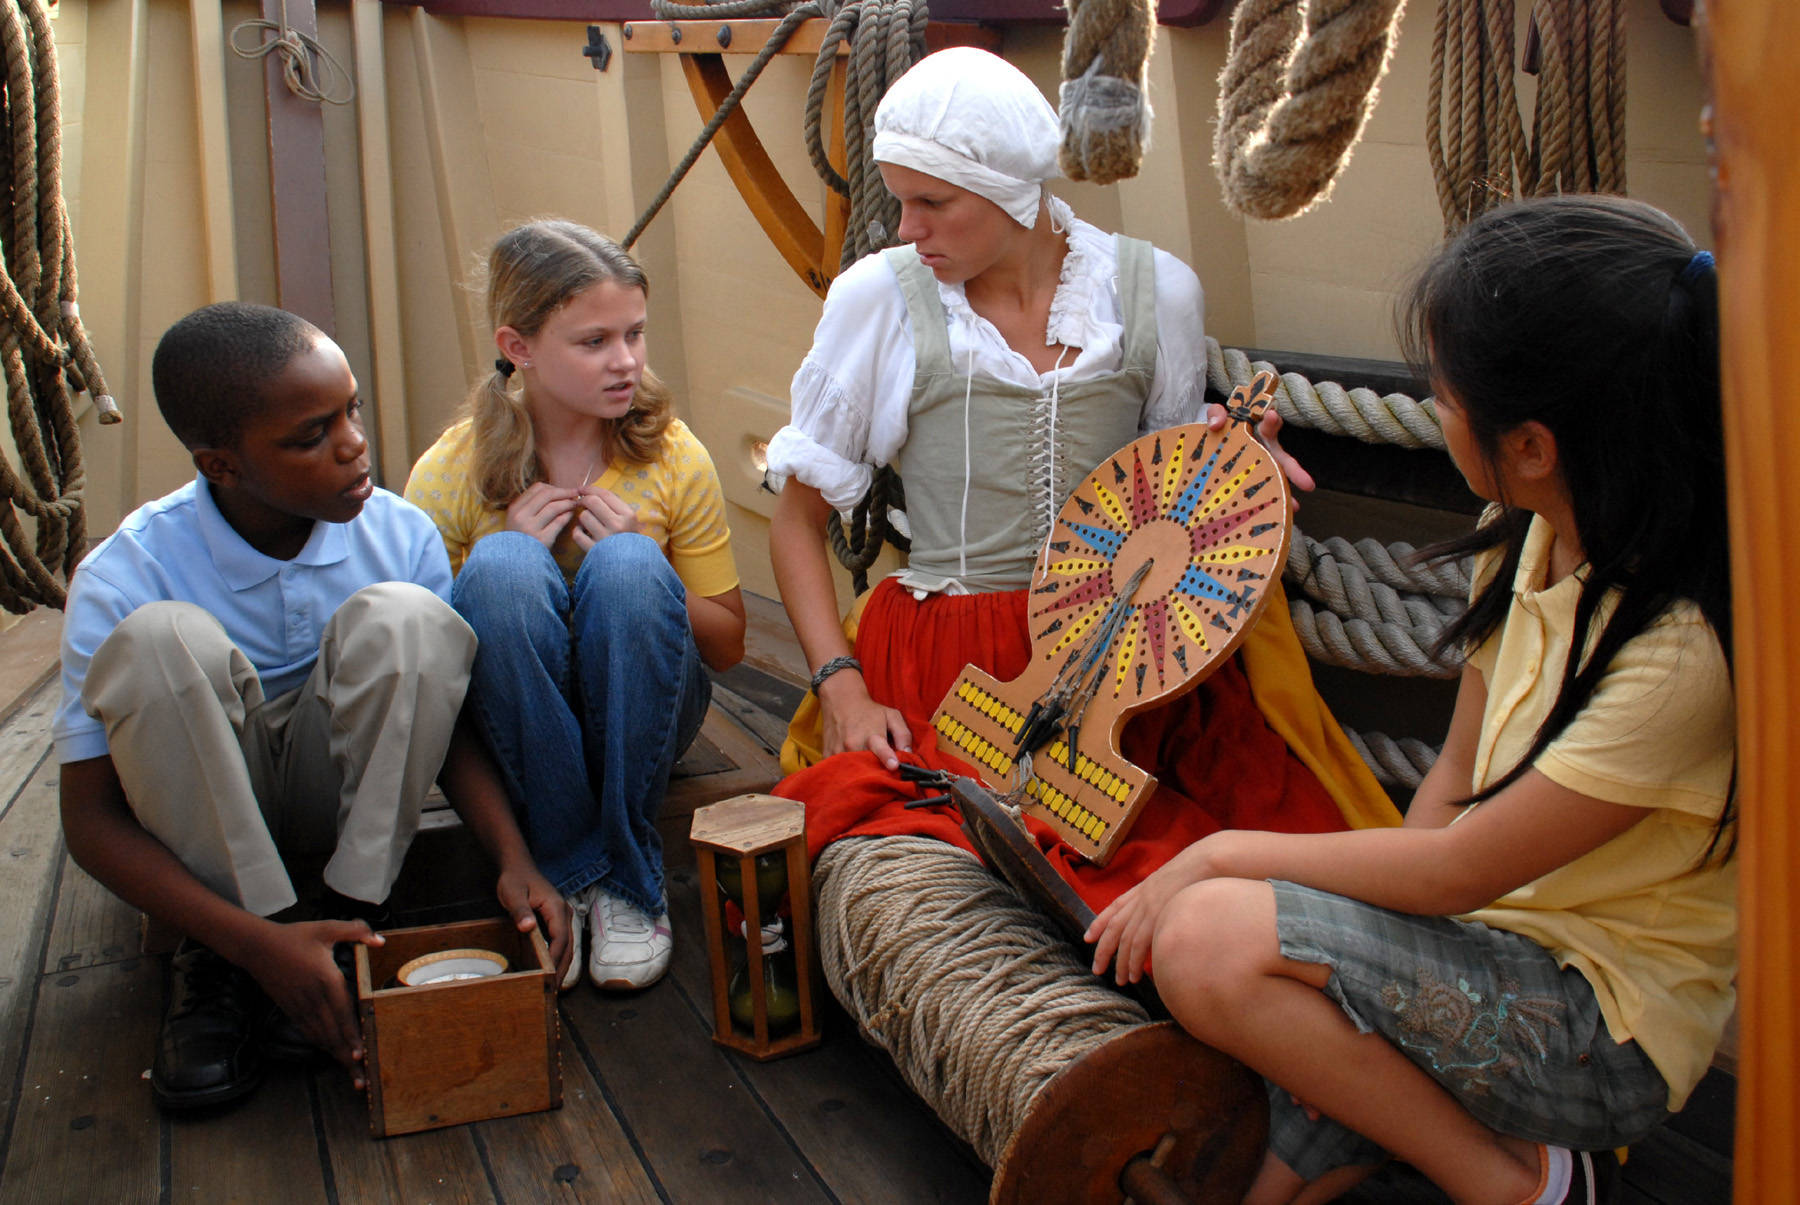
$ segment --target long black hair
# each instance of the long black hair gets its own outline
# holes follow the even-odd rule
[[[1464,227],[1425,267],[1406,296],[1399,321],[1406,357],[1459,406],[1481,457],[1493,469],[1503,434],[1533,420],[1551,431],[1587,567],[1575,612],[1576,636],[1552,707],[1521,762],[1470,800],[1488,799],[1518,779],[1585,706],[1618,651],[1680,599],[1695,603],[1730,659],[1731,608],[1720,393],[1717,284],[1711,261],[1672,218],[1647,204],[1611,196],[1567,196],[1529,201],[1493,210]],[[1434,558],[1500,549],[1500,565],[1439,645],[1474,649],[1504,623],[1531,513],[1501,499],[1471,535],[1428,551]],[[1729,799],[1715,830],[1713,850],[1729,839],[1735,808]],[[1617,606],[1603,619],[1601,603],[1611,593]]]

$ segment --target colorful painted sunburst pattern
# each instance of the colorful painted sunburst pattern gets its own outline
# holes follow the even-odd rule
[[[1231,642],[1251,616],[1271,574],[1278,573],[1287,501],[1273,460],[1248,436],[1232,429],[1217,434],[1197,425],[1168,430],[1135,442],[1099,468],[1065,506],[1031,605],[1035,655],[1055,661],[1073,653],[1104,619],[1128,577],[1148,559],[1157,560],[1129,602],[1112,653],[1107,685],[1121,701],[1160,696],[1188,679],[1217,650]]]

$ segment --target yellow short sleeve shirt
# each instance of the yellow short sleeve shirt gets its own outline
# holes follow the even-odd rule
[[[1736,863],[1702,862],[1732,782],[1735,718],[1730,674],[1718,639],[1692,602],[1681,602],[1618,651],[1587,705],[1533,763],[1536,769],[1563,787],[1594,798],[1650,811],[1626,833],[1466,917],[1530,937],[1589,979],[1614,1040],[1637,1040],[1669,1084],[1671,1110],[1679,1108],[1706,1068],[1733,1007],[1737,928]],[[1502,626],[1468,660],[1483,676],[1487,697],[1472,786],[1477,791],[1505,774],[1524,756],[1554,700],[1572,641],[1581,572],[1545,587],[1552,532],[1542,519],[1533,519],[1515,579],[1512,606]],[[1492,557],[1477,572],[1477,587],[1495,571]]]
[[[730,544],[722,487],[709,453],[683,422],[674,419],[667,428],[656,460],[643,464],[628,463],[609,465],[590,483],[611,491],[634,509],[642,532],[662,548],[687,589],[702,596],[722,595],[740,584]],[[504,529],[505,510],[484,505],[469,479],[473,457],[470,419],[453,424],[417,461],[406,486],[405,497],[430,515],[444,539],[453,572],[458,572],[476,541]],[[581,551],[565,538],[555,547],[556,558],[568,577],[579,567]]]

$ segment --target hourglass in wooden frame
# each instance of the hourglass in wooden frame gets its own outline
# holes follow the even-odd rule
[[[803,803],[750,793],[695,810],[689,836],[695,851],[712,984],[715,1042],[763,1061],[813,1047],[820,1042],[815,947]],[[785,900],[788,915],[779,915]]]

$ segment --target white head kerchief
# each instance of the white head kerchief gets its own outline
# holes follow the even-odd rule
[[[980,49],[961,47],[942,50],[919,61],[891,86],[877,108],[872,158],[916,170],[988,198],[1028,229],[1035,224],[1043,198],[1043,182],[1060,174],[1056,161],[1061,135],[1055,110],[1025,75],[1005,60]]]

